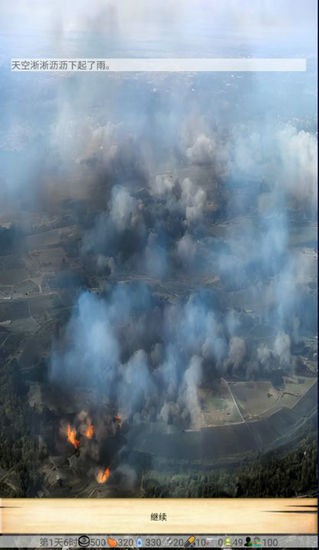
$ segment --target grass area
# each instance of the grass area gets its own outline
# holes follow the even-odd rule
[[[307,436],[302,439],[296,449],[283,455],[277,452],[269,453],[258,460],[236,469],[216,469],[206,472],[185,472],[175,473],[152,471],[144,474],[141,486],[141,496],[146,497],[168,497],[177,498],[189,497],[193,498],[204,497],[208,498],[217,497],[249,497],[253,498],[274,497],[291,497],[317,494],[318,477],[317,454],[317,435],[315,430],[311,429]]]

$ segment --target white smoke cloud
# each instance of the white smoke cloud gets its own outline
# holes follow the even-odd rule
[[[288,366],[291,359],[290,348],[291,344],[289,335],[283,332],[279,332],[276,337],[274,343],[274,351],[275,355],[279,358],[280,365],[284,366]]]
[[[237,369],[241,366],[246,354],[246,345],[244,339],[237,336],[234,336],[230,338],[228,356],[225,363],[225,367],[232,366]]]
[[[122,231],[133,226],[137,223],[138,217],[138,204],[136,200],[129,193],[125,188],[116,186],[112,190],[112,196],[110,208],[110,216],[114,225],[118,231]]]
[[[281,185],[294,197],[311,205],[314,209],[317,202],[317,180],[318,176],[317,169],[317,141],[315,136],[303,130],[299,131],[291,125],[288,125],[278,132],[279,163],[279,176],[277,176]]]
[[[198,387],[201,381],[202,375],[202,362],[201,358],[197,356],[192,356],[189,366],[186,371],[185,371],[179,399],[184,405],[190,416],[190,428],[198,429],[202,426],[203,420],[203,415],[198,394]]]
[[[193,238],[189,233],[185,233],[182,238],[178,240],[176,246],[177,250],[177,254],[183,263],[187,264],[193,262],[197,252],[197,247],[196,243]]]
[[[317,200],[317,141],[315,135],[303,130],[299,130],[290,123],[284,124],[275,123],[270,129],[267,125],[263,130],[237,126],[233,132],[231,154],[228,161],[230,172],[236,177],[248,177],[254,180],[261,178],[268,184],[273,192],[260,197],[270,209],[277,206],[279,197],[285,196],[296,199],[303,208],[305,204],[312,209]]]
[[[136,412],[139,412],[153,396],[155,390],[149,369],[146,353],[142,350],[138,350],[129,360],[126,364],[122,365],[121,369],[122,375],[122,382],[119,388],[119,397],[118,395],[120,409],[127,415],[131,415]]]
[[[152,193],[155,195],[162,196],[168,194],[172,192],[175,186],[175,181],[172,175],[168,175],[164,174],[165,175],[157,175],[152,183],[151,187],[152,189]]]
[[[76,379],[81,386],[91,385],[91,379],[96,377],[96,383],[104,384],[106,389],[115,377],[119,358],[120,349],[108,317],[104,304],[89,292],[85,292],[79,298],[76,309],[71,318],[66,330],[67,351],[61,355],[61,351],[55,350],[52,356],[52,372],[55,377],[68,380]]]
[[[264,343],[257,348],[257,356],[258,360],[262,365],[267,366],[270,362],[272,357],[272,353],[269,347]]]
[[[193,222],[199,219],[202,215],[205,204],[206,198],[206,193],[203,189],[199,187],[194,185],[190,178],[185,178],[181,183],[181,202],[185,210],[185,215],[188,222]]]
[[[204,165],[209,164],[213,162],[216,156],[216,144],[213,138],[203,134],[199,134],[196,139],[194,143],[191,147],[187,148],[186,153],[187,158],[194,164]]]

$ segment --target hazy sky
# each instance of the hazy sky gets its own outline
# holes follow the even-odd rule
[[[34,55],[34,50],[39,46],[38,56],[48,54],[40,49],[48,47],[51,55],[66,54],[70,49],[69,40],[74,36],[74,32],[86,34],[93,41],[97,40],[95,54],[103,56],[125,51],[125,55],[134,55],[134,50],[142,45],[145,55],[204,55],[223,55],[223,46],[227,43],[236,45],[238,39],[254,53],[257,45],[278,56],[289,53],[299,55],[315,51],[315,37],[317,4],[315,0],[226,0],[162,0],[154,2],[143,0],[126,0],[119,2],[103,0],[53,0],[44,2],[40,0],[17,0],[11,3],[2,3],[0,10],[0,33],[5,36],[12,35],[9,44],[3,41],[2,54],[15,55]],[[77,51],[83,56],[92,54],[87,45],[76,44]],[[39,37],[36,41],[34,33]]]

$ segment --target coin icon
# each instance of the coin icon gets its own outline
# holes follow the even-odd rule
[[[81,547],[88,547],[90,543],[90,538],[86,535],[81,535],[78,539],[78,545]]]

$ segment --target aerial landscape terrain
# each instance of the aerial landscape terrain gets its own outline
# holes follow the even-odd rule
[[[189,2],[187,10],[175,2],[160,2],[157,16],[141,1],[136,3],[136,20],[131,21],[130,11],[111,3],[83,3],[77,13],[68,13],[58,1],[56,11],[48,13],[35,1],[35,18],[23,12],[22,2],[5,8],[3,17],[9,20],[0,60],[1,89],[0,170],[0,493],[2,497],[212,497],[315,496],[317,492],[317,192],[316,62],[312,10],[298,11],[299,2],[293,2],[287,18],[287,2],[255,5],[243,22],[234,2],[226,18],[222,7],[208,8],[206,2]],[[307,57],[307,72],[257,73],[242,72],[190,73],[13,73],[8,66],[9,57],[130,57],[143,57]]]

